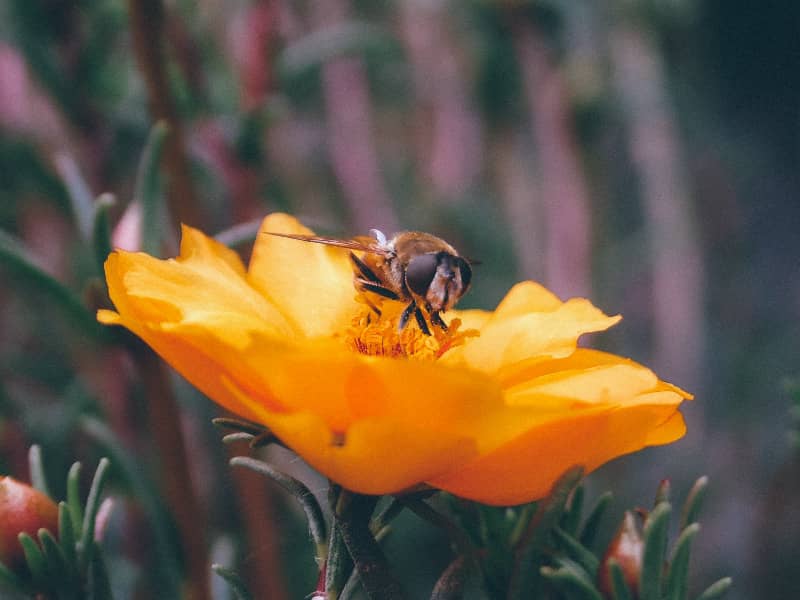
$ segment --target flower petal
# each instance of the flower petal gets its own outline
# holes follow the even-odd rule
[[[508,411],[503,406],[499,388],[478,373],[470,377],[458,370],[445,368],[433,363],[370,358],[344,352],[332,352],[326,343],[274,350],[265,346],[255,346],[245,359],[253,371],[266,372],[264,392],[281,401],[284,412],[273,411],[265,405],[256,420],[266,425],[286,444],[322,473],[353,491],[372,494],[397,492],[451,469],[476,456],[481,436],[487,422]],[[248,381],[228,381],[229,388],[246,404],[255,392],[245,387]],[[420,410],[420,401],[424,401],[425,410]]]
[[[499,304],[494,314],[498,317],[506,318],[526,314],[532,312],[550,312],[559,308],[562,303],[558,297],[539,283],[532,281],[524,281],[514,285]]]
[[[607,316],[585,299],[575,298],[562,303],[553,295],[537,284],[526,282],[514,287],[500,304],[496,312],[488,319],[480,330],[480,337],[472,339],[463,346],[451,350],[442,359],[449,364],[463,364],[471,368],[489,373],[512,369],[547,359],[568,357],[576,348],[578,338],[585,333],[603,331],[621,320],[619,316]]]
[[[280,312],[246,282],[244,268],[235,253],[199,232],[184,226],[180,258],[168,260],[159,260],[145,254],[118,251],[109,256],[105,266],[109,292],[117,311],[98,311],[100,322],[125,326],[138,335],[192,382],[224,406],[245,416],[251,415],[251,410],[239,409],[238,403],[219,382],[220,363],[234,370],[240,362],[238,355],[249,348],[254,338],[278,340],[295,337],[294,331]]]
[[[541,397],[566,399],[574,403],[596,404],[613,402],[623,403],[656,388],[659,379],[651,370],[628,359],[614,355],[587,349],[578,349],[568,358],[542,362],[537,367],[528,369],[526,381],[509,386],[510,381],[504,381],[507,386],[506,395],[508,405],[535,406]],[[521,375],[517,372],[515,380]]]
[[[674,394],[672,403],[645,404],[620,407],[603,406],[558,415],[549,420],[538,423],[516,438],[473,461],[442,476],[429,480],[429,484],[463,497],[494,505],[512,505],[544,497],[559,476],[572,466],[581,465],[589,472],[611,459],[640,449],[649,445],[669,443],[681,437],[684,431],[683,420],[676,407],[681,398]]]
[[[582,465],[588,472],[615,457],[652,445],[665,444],[680,438],[686,430],[678,408],[683,399],[692,397],[676,387],[661,381],[647,368],[623,357],[587,349],[578,349],[567,358],[539,362],[515,373],[513,377],[506,380],[505,400],[510,412],[516,416],[494,424],[497,445],[482,445],[480,458],[428,483],[465,497],[492,504],[514,504],[536,499],[546,494],[555,480],[571,466]]]
[[[348,256],[349,251],[320,244],[272,236],[267,232],[309,235],[313,233],[293,217],[280,213],[274,213],[264,219],[254,246],[248,276],[249,282],[282,311],[293,324],[307,337],[330,336],[346,327],[359,308],[353,283],[353,271]]]

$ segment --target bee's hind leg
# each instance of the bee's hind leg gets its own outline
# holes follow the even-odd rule
[[[372,302],[366,294],[362,292],[361,295],[364,301],[379,318],[382,314],[382,311]],[[368,323],[369,321],[369,315],[368,317]]]
[[[376,284],[381,284],[381,280],[369,266],[351,251],[349,255],[351,261],[356,269],[360,274],[362,278]]]

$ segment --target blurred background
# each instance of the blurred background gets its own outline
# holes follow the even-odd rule
[[[321,233],[347,237],[373,228],[426,230],[450,240],[464,255],[481,260],[463,306],[490,308],[520,279],[539,279],[561,296],[586,295],[609,314],[623,313],[625,321],[590,344],[637,359],[697,396],[684,410],[690,431],[681,442],[617,460],[588,478],[591,495],[613,488],[617,519],[627,505],[649,505],[657,482],[668,477],[680,495],[703,473],[712,481],[692,562],[697,587],[725,574],[734,576],[731,598],[800,598],[800,451],[790,443],[791,378],[798,376],[800,328],[800,5],[793,1],[695,0],[378,0],[171,0],[8,0],[0,6],[0,451],[0,471],[27,480],[26,449],[40,442],[53,482],[62,481],[70,462],[112,455],[116,506],[106,541],[119,598],[176,597],[178,572],[204,573],[206,556],[241,569],[268,598],[300,598],[313,589],[315,569],[304,523],[294,503],[260,478],[231,471],[219,434],[208,422],[221,411],[174,375],[149,385],[124,347],[91,323],[102,292],[91,242],[93,202],[103,192],[116,198],[109,210],[115,245],[135,247],[147,209],[142,208],[148,135],[157,119],[170,127],[157,170],[165,206],[157,221],[163,257],[175,253],[178,221],[245,243],[258,220],[270,211],[288,211]],[[414,557],[446,555],[447,542],[409,516],[389,542],[390,557],[402,564],[409,589],[428,589],[447,560],[414,561]],[[174,405],[153,400],[158,391],[177,400]],[[50,273],[60,287],[35,273]]]

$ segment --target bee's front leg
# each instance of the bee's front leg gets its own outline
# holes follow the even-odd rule
[[[443,331],[447,331],[448,327],[442,318],[438,311],[433,311],[430,316],[432,324],[440,327]]]
[[[431,333],[425,318],[425,315],[419,307],[416,307],[414,313],[416,319],[419,327],[423,334],[427,336],[431,336]]]
[[[400,317],[398,324],[398,331],[402,331],[405,327],[412,313],[414,313],[417,309],[416,303],[412,300],[403,311]]]

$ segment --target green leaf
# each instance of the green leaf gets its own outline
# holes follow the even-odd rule
[[[654,501],[654,507],[663,502],[669,502],[670,495],[671,489],[671,483],[669,479],[663,479],[660,483],[657,489]]]
[[[351,569],[351,573],[340,593],[337,600],[353,600],[360,599],[360,579],[357,572]]]
[[[317,557],[323,557],[327,547],[326,525],[321,508],[315,497],[303,483],[292,477],[275,469],[267,463],[248,457],[240,456],[230,459],[231,466],[241,466],[252,470],[268,477],[275,481],[294,497],[301,505],[308,521],[309,529],[317,549]]]
[[[14,590],[23,591],[24,589],[24,583],[6,566],[0,561],[0,590],[6,588]]]
[[[626,581],[621,567],[615,559],[611,558],[608,562],[608,567],[610,575],[613,597],[614,600],[634,600],[633,595]]]
[[[437,511],[422,499],[416,498],[410,496],[405,498],[400,497],[399,501],[420,518],[437,527],[443,530],[451,541],[455,546],[459,554],[467,556],[473,556],[476,552],[475,548],[467,534],[451,520],[443,514]]]
[[[553,531],[554,537],[559,544],[562,551],[570,558],[580,565],[590,576],[595,577],[599,566],[599,561],[594,554],[571,535],[559,527],[556,527]]]
[[[534,553],[540,550],[549,538],[554,527],[561,518],[566,502],[574,488],[578,485],[583,475],[583,469],[579,467],[574,467],[563,474],[555,484],[549,496],[539,503],[537,510],[515,548],[512,570],[508,585],[508,597],[513,599],[525,597],[526,584],[530,576],[529,569]]]
[[[46,561],[43,552],[32,537],[28,534],[23,532],[18,535],[18,539],[23,548],[24,555],[35,585],[38,587],[46,585],[47,580],[47,574],[48,574]]]
[[[521,553],[527,553],[532,550],[541,548],[555,524],[560,518],[569,495],[582,478],[584,471],[580,468],[574,468],[567,471],[555,484],[550,494],[539,506],[525,533],[520,539],[517,551]]]
[[[64,152],[56,153],[55,160],[56,168],[66,189],[75,222],[82,239],[86,240],[90,239],[93,217],[93,205],[94,197],[86,180],[82,174],[73,156]]]
[[[38,534],[42,551],[47,567],[48,578],[51,584],[50,587],[56,590],[59,598],[67,599],[76,598],[74,594],[76,583],[71,565],[67,563],[66,558],[62,549],[51,533],[45,529],[39,529]]]
[[[163,208],[160,181],[160,173],[159,166],[169,128],[165,121],[159,121],[151,129],[139,163],[136,178],[133,201],[139,203],[142,209],[141,232],[141,250],[153,256],[159,256],[161,251],[161,244],[163,233]]]
[[[580,524],[582,513],[585,494],[584,486],[578,486],[573,492],[569,499],[565,513],[561,521],[561,528],[565,532],[572,536],[577,535],[578,528]]]
[[[559,592],[569,600],[603,600],[602,596],[592,583],[582,576],[576,570],[566,567],[555,569],[548,567],[542,567],[540,571],[541,575],[550,582]]]
[[[675,544],[672,561],[670,563],[666,586],[666,600],[686,600],[688,589],[688,574],[691,542],[700,529],[699,524],[694,523],[687,527],[682,531]]]
[[[587,518],[580,533],[579,540],[585,547],[592,548],[597,537],[600,522],[606,511],[610,505],[614,495],[609,491],[601,495],[596,502],[591,512]]]
[[[77,574],[78,570],[78,561],[76,551],[76,545],[75,532],[70,512],[69,505],[63,501],[59,503],[59,533],[58,538],[67,564],[71,565],[71,570]]]
[[[370,530],[375,537],[379,538],[394,518],[398,516],[405,508],[404,504],[394,497],[391,497],[387,503],[383,507],[379,509],[377,513],[373,518],[370,524]]]
[[[44,470],[41,447],[35,444],[29,448],[28,458],[31,481],[33,487],[47,496],[51,497]]]
[[[682,530],[696,521],[706,495],[708,484],[708,476],[701,476],[694,484],[689,493],[682,509],[680,528]]]
[[[80,473],[82,468],[80,462],[74,462],[68,473],[67,480],[67,504],[71,520],[71,525],[73,532],[81,530],[83,525],[83,504],[80,497]]]
[[[145,476],[139,463],[132,458],[134,454],[122,444],[106,424],[94,418],[87,417],[81,420],[81,428],[89,437],[105,447],[112,457],[116,472],[120,474],[131,490],[131,495],[139,500],[147,517],[151,524],[154,540],[152,550],[155,556],[153,562],[155,569],[150,575],[153,580],[159,582],[161,595],[170,598],[180,596],[179,591],[181,584],[182,571],[177,558],[179,552],[172,540],[169,520],[159,499],[159,494],[150,480]],[[78,521],[77,529],[82,529],[82,521]]]
[[[715,600],[723,596],[730,588],[732,584],[732,579],[729,577],[725,577],[714,583],[705,590],[701,595],[697,597],[697,600]]]
[[[0,264],[18,276],[23,283],[29,285],[43,294],[58,307],[65,317],[83,332],[89,335],[95,340],[101,340],[106,339],[108,334],[105,327],[101,326],[74,293],[39,266],[36,261],[28,252],[21,241],[6,232],[0,231]]]
[[[90,489],[85,508],[84,517],[80,541],[80,547],[83,553],[82,559],[84,563],[91,558],[91,553],[90,549],[94,544],[94,535],[97,513],[100,507],[102,490],[106,480],[111,463],[107,458],[102,458],[99,462]]]
[[[96,264],[98,265],[100,275],[104,274],[104,264],[109,255],[112,251],[111,232],[111,228],[109,218],[109,211],[116,203],[116,199],[113,194],[105,193],[98,197],[93,206],[93,211],[91,241]]]
[[[253,599],[241,577],[234,571],[218,564],[212,564],[211,568],[213,572],[226,581],[230,587],[236,600],[251,600]]]
[[[667,502],[661,502],[650,512],[644,526],[644,546],[642,562],[642,568],[639,581],[639,600],[661,600],[661,590],[662,574],[667,543],[667,530],[672,506]]]

